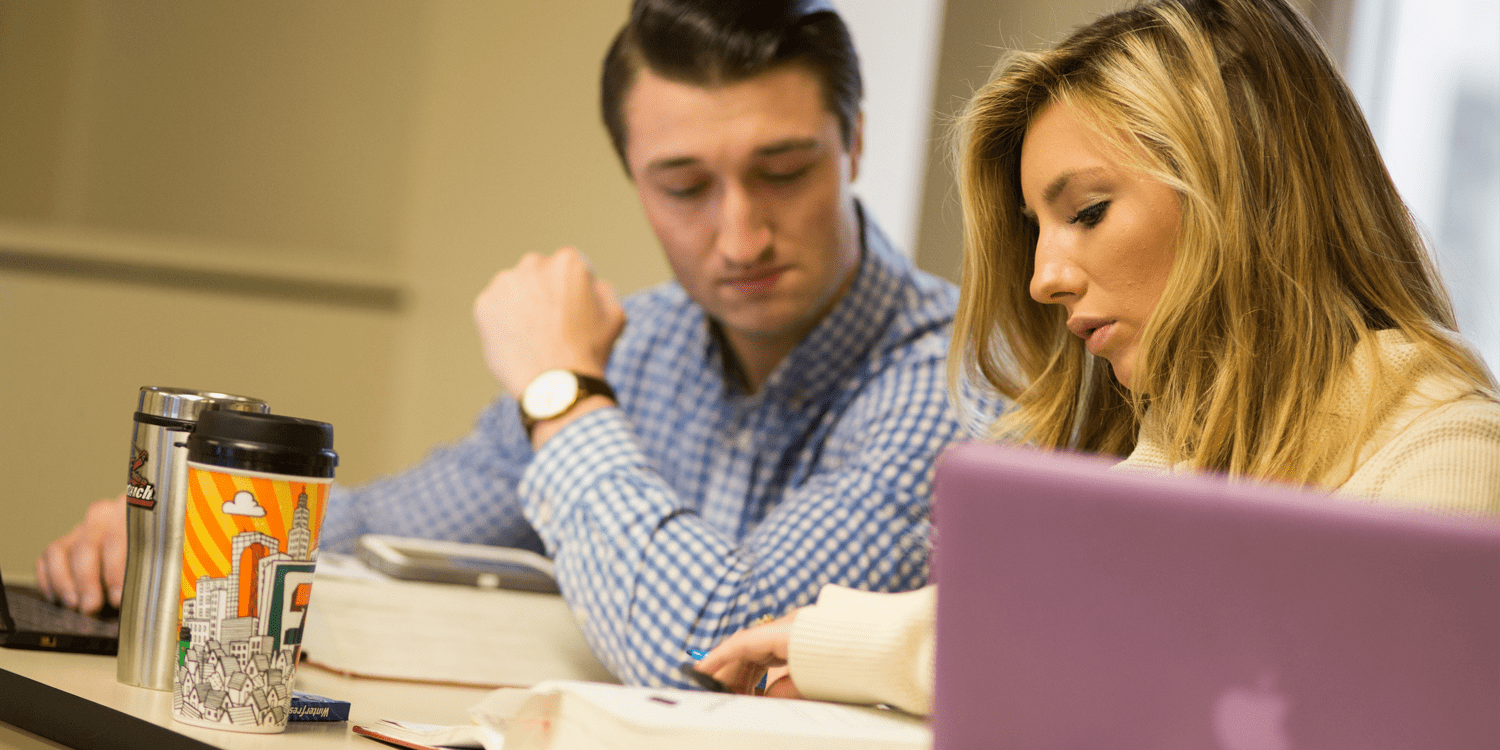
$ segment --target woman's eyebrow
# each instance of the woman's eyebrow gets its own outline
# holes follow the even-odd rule
[[[1086,175],[1106,171],[1101,167],[1089,167],[1063,173],[1053,180],[1043,191],[1043,202],[1050,203],[1055,200],[1062,192],[1072,178],[1082,175]]]

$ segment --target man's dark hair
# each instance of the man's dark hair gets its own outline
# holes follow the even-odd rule
[[[801,64],[820,81],[825,107],[837,117],[844,146],[850,147],[863,89],[857,56],[848,29],[828,0],[635,0],[628,20],[611,45],[604,62],[601,83],[601,112],[616,152],[625,164],[626,129],[623,103],[642,65],[661,78],[697,86],[723,85],[745,80],[785,64]]]

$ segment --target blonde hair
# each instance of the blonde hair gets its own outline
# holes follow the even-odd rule
[[[966,381],[992,389],[1016,405],[992,427],[992,437],[1119,456],[1129,454],[1148,406],[1173,463],[1255,477],[1315,482],[1341,461],[1351,466],[1358,448],[1378,427],[1376,404],[1332,435],[1325,408],[1357,342],[1381,329],[1399,328],[1441,370],[1493,396],[1495,386],[1486,368],[1457,335],[1452,308],[1407,209],[1399,198],[1353,96],[1302,18],[1282,0],[1159,0],[1100,18],[1046,54],[1015,53],[972,99],[958,130],[960,186],[966,227],[962,292],[948,364],[953,393]],[[1038,229],[1023,216],[1018,164],[1030,121],[1050,103],[1066,104],[1093,126],[1125,164],[1175,189],[1182,209],[1175,258],[1164,293],[1141,335],[1131,393],[1065,329],[1065,311],[1028,296]],[[1381,393],[1401,393],[1411,387],[1377,366]]]

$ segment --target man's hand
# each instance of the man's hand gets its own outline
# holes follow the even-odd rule
[[[733,692],[751,695],[763,675],[767,677],[767,687],[764,694],[775,697],[802,698],[787,669],[788,648],[796,610],[780,619],[741,631],[722,642],[705,656],[695,667],[700,671],[713,676]]]
[[[595,278],[585,256],[571,248],[563,248],[550,257],[527,253],[514,268],[498,273],[476,299],[474,313],[488,368],[506,390],[517,397],[538,374],[549,369],[562,368],[602,377],[614,344],[624,327],[626,317],[611,286]]]
[[[82,522],[68,533],[50,544],[36,563],[36,576],[39,589],[46,595],[59,599],[67,606],[88,613],[96,612],[103,606],[107,589],[109,603],[116,608],[120,606],[125,572],[127,547],[125,495],[99,501],[92,503]]]

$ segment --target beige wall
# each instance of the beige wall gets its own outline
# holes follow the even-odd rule
[[[22,250],[31,258],[99,260],[395,290],[401,303],[382,306],[225,293],[212,286],[163,287],[0,266],[0,476],[7,477],[0,503],[10,521],[0,536],[0,568],[23,575],[42,546],[76,522],[88,502],[122,488],[136,388],[146,383],[223,390],[266,398],[275,411],[333,422],[342,481],[360,481],[411,463],[436,443],[460,437],[496,389],[482,364],[469,316],[469,303],[491,274],[528,252],[572,244],[590,252],[600,273],[626,292],[663,280],[668,273],[596,117],[600,54],[624,17],[626,0],[572,0],[550,3],[251,0],[205,4],[183,0],[0,2],[0,252]]]
[[[377,468],[375,458],[388,452],[385,439],[393,423],[381,406],[391,398],[391,376],[381,368],[366,368],[365,361],[396,356],[394,329],[387,314],[304,303],[255,303],[211,293],[145,289],[112,283],[0,274],[0,383],[5,384],[0,409],[0,472],[6,479],[0,501],[7,522],[0,531],[0,569],[30,573],[30,563],[45,542],[66,531],[81,515],[86,502],[123,489],[137,387],[152,384],[210,388],[262,397],[277,411],[334,423],[342,475],[367,476]],[[155,335],[164,335],[174,346],[164,350]]]
[[[411,298],[397,370],[396,431],[391,448],[395,466],[419,459],[435,442],[460,436],[496,389],[483,367],[469,314],[472,299],[494,273],[530,251],[547,252],[568,244],[588,252],[598,273],[624,293],[667,279],[670,274],[599,121],[596,81],[603,52],[625,17],[625,0],[571,0],[565,3],[495,3],[447,2],[430,6],[426,83],[418,115],[418,148],[403,244],[406,254],[403,274]]]

